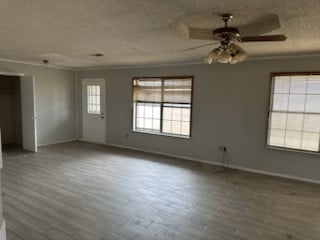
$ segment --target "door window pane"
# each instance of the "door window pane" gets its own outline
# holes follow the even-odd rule
[[[100,97],[101,99],[100,90],[100,85],[87,85],[87,113],[92,114],[101,114]]]

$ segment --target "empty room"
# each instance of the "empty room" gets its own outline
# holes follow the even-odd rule
[[[320,2],[315,0],[261,0],[257,1],[173,0],[0,0],[0,240],[259,240],[320,240]]]

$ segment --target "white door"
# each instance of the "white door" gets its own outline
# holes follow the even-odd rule
[[[84,141],[94,142],[99,143],[106,143],[106,132],[105,109],[105,79],[83,79],[82,82],[82,128],[82,137]]]
[[[37,141],[36,122],[35,99],[35,93],[34,76],[22,76],[21,79],[21,97],[22,119],[22,134],[23,148],[28,151],[37,152]]]

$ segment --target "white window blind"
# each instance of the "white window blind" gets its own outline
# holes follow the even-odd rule
[[[134,80],[133,93],[134,91],[134,101],[143,101],[157,103],[174,103],[191,104],[191,99],[192,83],[191,79],[161,79],[138,79]]]
[[[281,75],[273,77],[270,108],[269,117],[268,140],[268,145],[271,146],[286,148],[316,152],[320,152],[320,75],[312,74],[307,74],[305,75]]]
[[[192,77],[180,77],[178,78],[146,78],[148,79],[138,78],[134,79],[133,84],[133,126],[134,130],[148,132],[180,136],[190,136],[192,90]]]

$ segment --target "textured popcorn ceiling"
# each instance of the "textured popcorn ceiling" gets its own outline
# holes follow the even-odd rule
[[[282,28],[272,33],[285,33],[289,39],[282,43],[247,43],[241,45],[246,49],[250,56],[265,56],[307,54],[315,54],[320,52],[320,0],[187,0],[0,0],[0,58],[4,58],[32,62],[41,62],[41,59],[49,59],[51,64],[69,67],[128,66],[169,64],[195,62],[199,61],[214,47],[209,47],[186,52],[178,52],[184,49],[207,43],[207,41],[191,40],[177,30],[177,25],[182,22],[194,27],[220,27],[222,23],[218,15],[227,12],[232,12],[236,16],[230,25],[240,25],[253,22],[264,14],[275,13],[279,15]],[[106,56],[99,58],[89,56],[90,53],[102,53]]]

